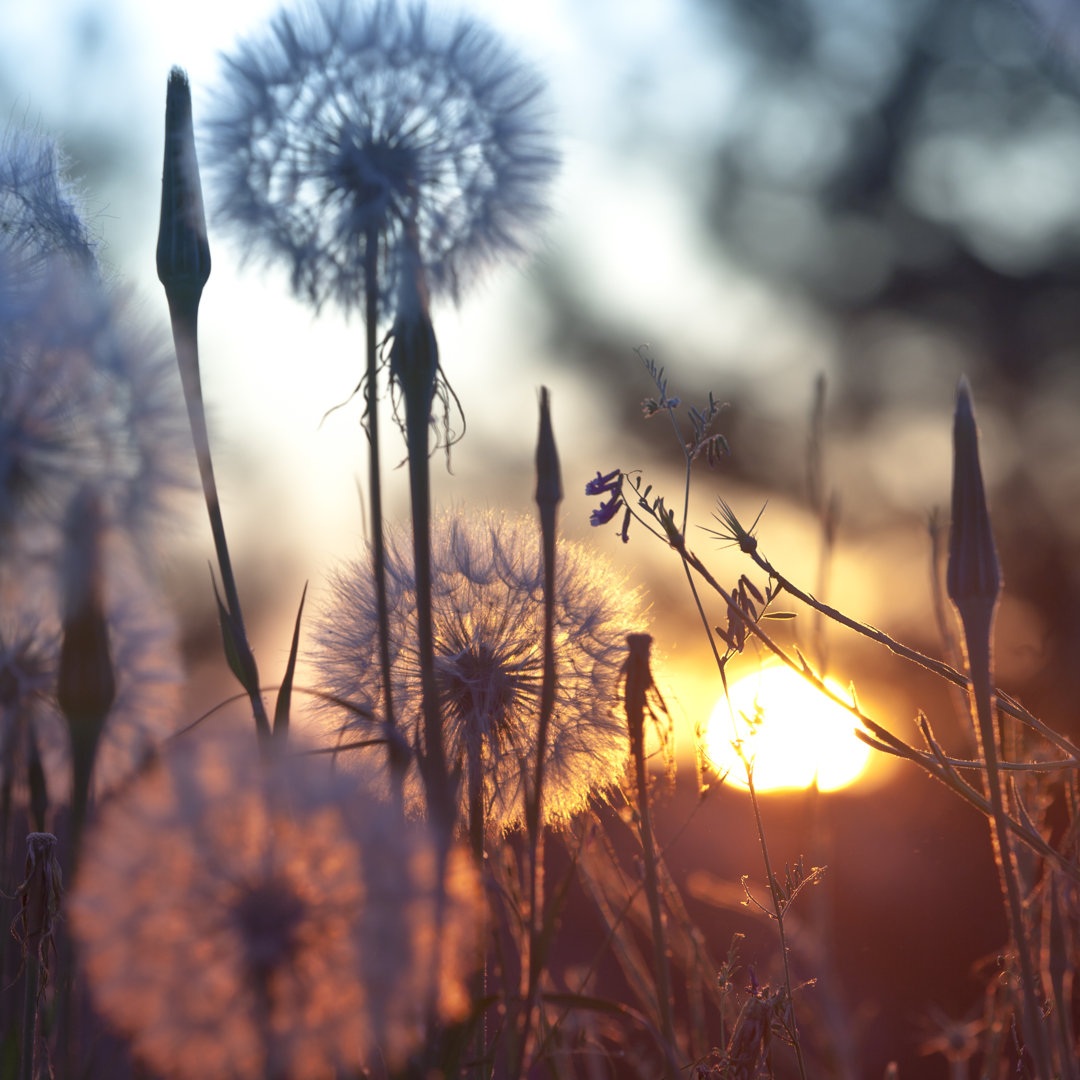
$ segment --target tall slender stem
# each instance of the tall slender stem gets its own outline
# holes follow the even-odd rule
[[[259,690],[259,678],[255,659],[247,638],[237,586],[229,551],[213,466],[201,384],[197,333],[198,311],[201,291],[166,286],[175,347],[199,471],[228,615],[231,622],[229,646],[235,651],[235,673],[249,695],[258,734],[267,739],[270,735],[269,721]]]
[[[975,730],[980,754],[986,766],[986,781],[992,813],[990,820],[992,839],[1013,940],[1020,966],[1023,1005],[1022,1024],[1025,1040],[1041,1075],[1048,1075],[1049,1053],[1041,1009],[1036,996],[1037,976],[1026,930],[1016,862],[1009,832],[996,747],[990,651],[990,639],[993,616],[992,603],[981,613],[968,603],[962,617],[968,653],[968,663],[972,686],[971,701]]]
[[[626,667],[625,703],[631,755],[633,762],[638,816],[642,848],[645,892],[649,907],[652,933],[655,987],[661,1030],[666,1044],[664,1050],[674,1077],[681,1075],[677,1060],[671,997],[671,986],[665,926],[661,904],[657,866],[658,855],[654,843],[650,811],[644,740],[644,720],[646,709],[646,695],[652,684],[650,665],[651,635],[636,633],[627,637],[629,652]]]
[[[399,808],[403,808],[404,779],[409,760],[409,748],[405,746],[395,724],[390,653],[389,624],[385,561],[385,546],[382,511],[381,461],[379,437],[378,402],[377,323],[378,319],[377,232],[369,229],[365,246],[365,320],[366,342],[365,397],[366,429],[369,441],[369,479],[372,559],[379,630],[379,660],[383,686],[384,726],[388,749],[390,778],[393,796]]]
[[[249,696],[258,734],[267,740],[272,733],[260,691],[257,667],[248,641],[229,553],[214,474],[201,387],[198,345],[198,313],[201,296],[212,269],[194,140],[190,87],[185,74],[175,67],[170,75],[167,91],[161,211],[156,257],[158,276],[166,292],[179,368],[226,604],[218,603],[228,663]]]
[[[806,1073],[796,1019],[790,970],[789,953],[784,922],[785,910],[779,884],[772,867],[756,790],[753,780],[753,765],[747,765],[747,781],[749,790],[773,908],[773,913],[777,923],[780,944],[788,1011],[790,1020],[790,1031],[800,1077],[806,1080]]]
[[[521,977],[524,1006],[516,1075],[522,1072],[544,958],[541,954],[543,915],[543,792],[549,725],[554,711],[556,687],[554,632],[556,589],[556,529],[558,504],[562,501],[561,470],[551,422],[548,389],[541,387],[539,432],[536,455],[537,485],[535,496],[538,507],[541,531],[544,587],[544,615],[541,695],[532,788],[526,787],[526,819],[528,846],[527,878],[528,918],[526,945],[529,954],[523,959]]]

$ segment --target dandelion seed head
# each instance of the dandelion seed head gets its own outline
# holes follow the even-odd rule
[[[98,1006],[109,1021],[132,1036],[136,1052],[153,1069],[179,1079],[221,1074],[237,1078],[321,1076],[365,1066],[377,1052],[394,1068],[418,1045],[434,979],[444,979],[461,996],[468,950],[474,947],[478,886],[466,859],[449,877],[443,934],[435,932],[436,882],[415,871],[418,864],[435,866],[434,848],[427,834],[394,819],[393,811],[335,783],[321,759],[289,757],[266,762],[252,739],[203,737],[175,745],[124,796],[108,805],[88,839],[68,911]]]
[[[34,261],[55,256],[65,257],[86,270],[97,269],[96,240],[85,220],[82,194],[68,175],[67,160],[59,146],[52,140],[37,133],[11,129],[0,138],[0,244]]]
[[[216,176],[220,209],[253,251],[289,264],[293,289],[319,306],[331,298],[347,311],[363,305],[366,260],[372,259],[381,300],[392,301],[403,248],[416,247],[431,291],[458,298],[462,287],[477,270],[497,258],[518,253],[543,213],[545,193],[558,160],[545,122],[544,84],[487,27],[470,17],[437,16],[418,4],[406,10],[383,0],[364,6],[333,0],[309,0],[305,5],[278,13],[266,33],[248,40],[228,59],[223,92],[214,100],[207,124],[209,170]]]
[[[50,542],[41,530],[52,531],[54,542],[74,493],[90,485],[105,499],[110,518],[137,533],[155,523],[174,492],[190,485],[188,438],[180,388],[173,361],[161,341],[138,327],[123,300],[105,288],[97,276],[55,258],[43,261],[30,281],[22,277],[19,258],[0,243],[0,544],[9,549],[20,532],[35,550]]]
[[[468,518],[443,516],[433,523],[432,554],[435,663],[449,764],[466,775],[470,763],[481,768],[486,818],[494,828],[510,829],[524,821],[525,791],[535,766],[543,656],[543,576],[539,530],[532,517],[516,521],[482,513]],[[557,549],[555,634],[556,707],[549,727],[543,814],[549,824],[560,824],[586,806],[590,797],[615,784],[621,776],[629,753],[624,721],[619,710],[619,680],[627,633],[644,628],[642,600],[599,556],[578,545],[563,541]],[[315,662],[323,690],[367,709],[375,721],[327,705],[322,720],[345,743],[367,726],[375,733],[382,718],[376,598],[369,560],[347,564],[333,577],[331,597],[314,624]],[[409,534],[401,531],[387,535],[389,626],[395,714],[410,744],[417,745],[423,727],[419,663],[416,651],[416,599]],[[422,805],[420,779],[414,772],[407,780],[407,793],[414,810]],[[467,808],[467,784],[462,783],[462,815]]]

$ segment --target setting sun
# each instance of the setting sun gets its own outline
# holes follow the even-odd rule
[[[808,788],[816,779],[820,790],[835,790],[853,784],[863,772],[871,750],[855,736],[852,716],[827,698],[790,668],[779,665],[769,665],[731,684],[731,707],[723,697],[712,711],[707,738],[707,753],[718,769],[729,774],[729,782],[746,784],[744,767],[732,744],[735,738],[742,738],[745,754],[754,762],[754,785],[759,791]],[[825,683],[836,693],[847,696],[843,687],[828,678]]]

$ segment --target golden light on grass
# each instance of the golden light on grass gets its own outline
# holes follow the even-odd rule
[[[706,752],[719,770],[730,774],[727,782],[746,786],[745,768],[732,743],[741,739],[744,754],[754,762],[754,783],[758,791],[808,788],[816,781],[823,791],[838,790],[856,782],[865,772],[871,749],[854,735],[855,722],[851,715],[786,666],[768,665],[733,682],[730,687],[731,705],[722,697],[712,712],[706,738]],[[833,680],[825,679],[830,689],[847,698],[847,690]]]

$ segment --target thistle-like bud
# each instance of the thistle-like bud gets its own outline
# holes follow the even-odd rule
[[[549,394],[546,387],[541,387],[540,422],[536,456],[537,484],[535,499],[539,507],[542,526],[546,534],[554,535],[556,509],[563,496],[560,464],[552,428],[549,403]]]
[[[1002,581],[986,500],[978,452],[978,438],[967,377],[962,377],[958,385],[954,424],[954,463],[951,522],[947,574],[947,593],[964,618],[974,605],[992,608],[996,601]]]
[[[209,276],[211,267],[206,225],[194,139],[190,88],[186,73],[174,66],[170,75],[167,91],[161,213],[157,253],[157,272],[172,303],[174,290],[187,293],[196,302]]]

